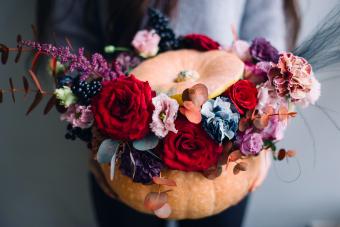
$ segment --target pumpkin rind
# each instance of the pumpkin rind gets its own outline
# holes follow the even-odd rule
[[[180,104],[182,103],[181,96],[182,92],[187,88],[189,88],[198,83],[202,83],[208,87],[209,98],[213,98],[223,93],[226,89],[237,81],[242,77],[244,69],[244,63],[238,58],[235,55],[222,50],[217,50],[204,52],[200,52],[195,50],[177,50],[163,53],[142,63],[130,72],[142,81],[148,81],[151,87],[158,92],[163,92],[176,99]],[[190,70],[197,71],[200,77],[194,81],[175,82],[179,73],[184,70]]]
[[[264,156],[265,152],[261,152],[259,156],[255,157],[250,157],[242,161],[248,164],[247,170],[236,175],[232,172],[236,162],[230,163],[226,169],[223,165],[223,170],[221,175],[213,180],[208,179],[198,172],[186,172],[175,170],[166,170],[161,173],[163,177],[175,180],[177,187],[161,186],[161,192],[170,189],[173,191],[168,192],[168,202],[172,208],[172,212],[169,218],[178,220],[185,219],[194,219],[206,217],[220,212],[231,206],[235,205],[246,195],[258,176],[259,172],[259,166]],[[150,192],[158,192],[158,185],[145,185],[137,183],[133,183],[129,177],[122,175],[120,171],[116,168],[114,180],[110,181],[110,168],[108,164],[102,164],[101,168],[109,185],[118,196],[121,201],[130,207],[141,212],[151,214],[152,212],[146,210],[143,204],[146,195]]]

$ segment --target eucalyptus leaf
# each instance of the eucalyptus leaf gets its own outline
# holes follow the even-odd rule
[[[111,161],[110,172],[110,179],[113,180],[114,178],[115,169],[116,159],[117,152],[115,152],[112,157]]]
[[[142,139],[141,140],[137,140],[133,142],[133,147],[136,149],[141,151],[150,150],[156,147],[159,141],[158,136],[157,138],[154,134],[150,134],[148,135]]]
[[[115,141],[110,139],[107,139],[103,141],[100,146],[97,153],[97,161],[102,164],[105,163],[110,163],[112,159],[113,156],[117,153],[119,146],[119,141]]]

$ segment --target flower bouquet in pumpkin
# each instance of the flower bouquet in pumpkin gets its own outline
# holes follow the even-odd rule
[[[289,120],[295,117],[294,107],[313,105],[320,95],[320,85],[314,76],[311,65],[303,58],[287,52],[280,52],[263,38],[256,38],[250,43],[238,39],[229,47],[223,47],[209,37],[199,34],[191,34],[177,38],[168,24],[168,19],[156,10],[149,10],[150,17],[147,29],[138,32],[132,42],[132,49],[116,54],[121,48],[107,46],[106,52],[115,54],[112,62],[106,61],[101,54],[93,54],[91,58],[86,57],[82,48],[77,53],[73,53],[72,46],[61,47],[18,39],[18,50],[31,49],[38,51],[29,72],[37,89],[35,99],[28,112],[32,110],[48,92],[43,90],[34,72],[35,63],[40,55],[51,56],[50,67],[56,82],[56,88],[45,109],[46,114],[54,104],[61,115],[61,120],[68,122],[66,138],[72,140],[79,138],[87,142],[93,153],[92,158],[104,180],[105,192],[138,211],[154,214],[162,218],[182,219],[199,218],[215,214],[237,203],[249,192],[255,189],[263,179],[263,168],[268,168],[271,156],[276,160],[293,157],[295,151],[282,149],[276,150],[276,142],[282,139]],[[24,92],[29,92],[28,80],[24,77]],[[12,95],[17,90],[10,82]],[[3,45],[3,54],[10,49]]]

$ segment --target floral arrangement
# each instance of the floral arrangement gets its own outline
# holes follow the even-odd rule
[[[93,54],[91,58],[86,57],[82,48],[77,53],[73,53],[71,45],[64,47],[56,47],[51,44],[42,44],[33,41],[19,40],[17,45],[21,52],[25,48],[37,50],[30,74],[37,87],[37,94],[29,112],[35,107],[47,92],[42,90],[33,69],[39,56],[46,55],[51,56],[50,69],[56,80],[56,88],[44,112],[48,112],[54,104],[61,115],[60,119],[68,123],[66,138],[74,140],[78,137],[86,142],[91,147],[94,134],[100,134],[103,139],[95,156],[98,163],[110,163],[112,181],[117,169],[137,183],[175,186],[177,182],[161,177],[161,170],[168,169],[186,171],[197,171],[208,177],[218,177],[222,167],[237,156],[241,161],[235,166],[234,173],[247,170],[242,158],[256,156],[264,150],[271,149],[274,159],[280,160],[294,156],[295,151],[282,149],[277,150],[275,144],[284,137],[284,133],[290,119],[296,116],[295,106],[307,106],[316,102],[320,95],[320,84],[313,74],[312,66],[303,58],[287,52],[280,52],[263,38],[256,38],[250,43],[240,40],[235,40],[230,47],[223,47],[218,43],[205,35],[197,34],[176,37],[168,24],[168,20],[157,11],[151,9],[148,30],[138,31],[131,44],[133,49],[116,54],[120,49],[111,45],[105,50],[116,55],[111,63],[99,54]],[[209,98],[207,87],[202,83],[186,89],[182,95],[183,104],[165,93],[153,89],[147,81],[141,81],[129,72],[144,60],[155,56],[159,53],[178,49],[194,49],[200,51],[220,50],[235,54],[244,62],[245,68],[243,78],[236,82],[217,97]],[[163,192],[162,196],[148,195],[145,200],[145,206],[161,217],[167,217],[172,210],[163,198],[167,192]],[[24,80],[26,94],[29,89],[27,79]],[[184,72],[182,77],[193,76],[188,72]],[[12,95],[16,90],[11,81]],[[2,45],[2,54],[6,52],[6,47]]]

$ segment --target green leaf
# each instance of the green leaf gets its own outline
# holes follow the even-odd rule
[[[104,163],[108,163],[112,162],[112,158],[114,157],[117,152],[119,148],[120,143],[119,141],[115,141],[110,139],[107,139],[103,141],[100,146],[97,153],[97,161],[102,164]]]
[[[150,150],[154,148],[158,145],[159,139],[154,134],[150,134],[148,135],[142,139],[141,140],[137,140],[133,142],[133,147],[136,149],[141,151]]]

